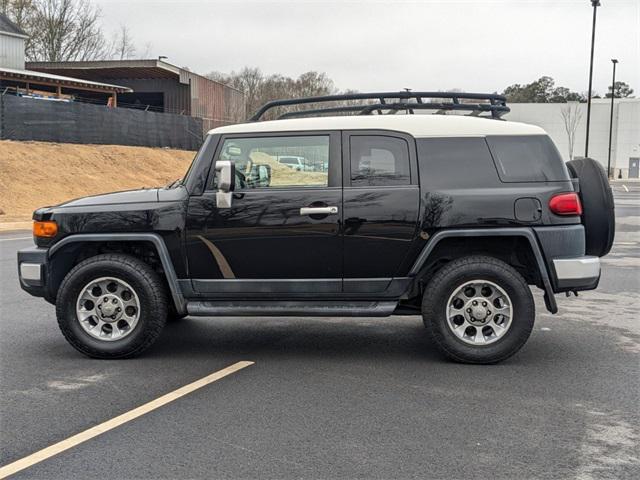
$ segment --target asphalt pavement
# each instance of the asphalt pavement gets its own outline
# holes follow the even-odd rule
[[[58,330],[53,307],[18,288],[15,251],[32,243],[27,231],[0,235],[0,466],[4,466],[237,362],[250,361],[255,364],[17,473],[13,478],[71,479],[188,478],[580,478],[640,479],[640,228],[640,184],[616,184],[617,232],[613,252],[604,259],[600,289],[569,298],[558,296],[559,315],[546,313],[538,296],[538,318],[530,341],[515,357],[495,366],[458,365],[444,360],[425,336],[420,317],[362,318],[189,318],[169,324],[158,342],[140,358],[119,362],[86,359],[67,344]]]

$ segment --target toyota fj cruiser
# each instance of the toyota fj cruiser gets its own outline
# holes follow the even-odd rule
[[[542,289],[547,310],[556,313],[555,293],[596,289],[600,275],[600,258],[610,251],[614,233],[613,199],[603,168],[590,158],[564,163],[550,138],[538,127],[499,119],[509,109],[500,95],[429,92],[396,92],[346,95],[275,101],[264,105],[249,123],[211,129],[184,178],[167,187],[90,196],[34,211],[34,247],[17,252],[21,288],[56,305],[57,320],[66,339],[80,352],[99,359],[137,356],[156,340],[168,318],[187,316],[365,316],[422,315],[427,330],[440,350],[451,359],[476,364],[502,361],[523,347],[532,330],[535,314],[531,286]],[[309,168],[299,172],[277,161],[284,156],[304,157]],[[266,113],[280,113],[279,120],[259,121]],[[425,115],[425,109],[453,115]]]

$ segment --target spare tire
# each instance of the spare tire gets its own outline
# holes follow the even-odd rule
[[[586,254],[601,257],[606,255],[612,248],[615,232],[615,218],[613,194],[604,168],[600,163],[590,158],[580,158],[567,162],[567,167],[572,177],[579,180],[579,194],[583,209],[582,220],[585,229],[586,249]]]

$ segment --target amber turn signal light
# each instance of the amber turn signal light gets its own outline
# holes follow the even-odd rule
[[[58,230],[57,222],[53,221],[34,221],[33,226],[33,235],[36,237],[44,237],[48,238],[53,237],[57,234]]]

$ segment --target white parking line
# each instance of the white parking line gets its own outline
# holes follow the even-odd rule
[[[33,239],[33,237],[31,236],[27,237],[18,237],[12,238],[0,239],[0,242],[6,241],[19,240]]]
[[[209,375],[201,379],[180,388],[118,416],[34,453],[28,456],[0,468],[0,479],[3,479],[20,471],[54,456],[115,428],[180,398],[220,379],[254,364],[250,361],[241,361]]]

